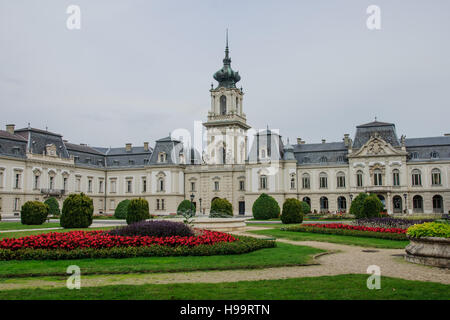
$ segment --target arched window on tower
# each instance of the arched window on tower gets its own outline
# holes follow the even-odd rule
[[[236,113],[239,114],[240,114],[239,107],[239,99],[240,98],[236,97]]]
[[[220,113],[221,115],[225,115],[226,113],[226,96],[224,95],[223,94],[220,98]]]

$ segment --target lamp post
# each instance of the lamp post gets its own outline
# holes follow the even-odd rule
[[[350,205],[352,203],[353,195],[354,194],[350,194],[349,196],[350,200]]]
[[[405,212],[406,214],[408,209],[407,202],[407,194],[405,194],[407,193],[403,194],[405,203]]]
[[[202,212],[202,198],[199,198],[200,212],[201,214]]]
[[[195,215],[195,209],[193,209],[193,202],[195,195],[192,193],[190,196],[191,206],[191,210],[193,210],[194,211],[194,215]]]

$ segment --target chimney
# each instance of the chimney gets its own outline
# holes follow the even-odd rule
[[[132,144],[130,143],[126,143],[125,148],[127,152],[131,152],[132,148]]]
[[[145,152],[149,151],[149,142],[144,142],[144,151],[147,151]]]
[[[13,124],[7,124],[6,127],[6,131],[11,134],[14,134],[15,129],[15,125]]]
[[[326,140],[324,139],[322,139],[322,144],[325,144],[326,142]]]
[[[301,138],[297,138],[297,144],[302,144],[302,139]]]
[[[450,133],[445,133],[444,136],[450,136]]]
[[[344,144],[347,148],[349,145],[350,140],[349,138],[349,134],[344,134],[344,140],[343,138]]]

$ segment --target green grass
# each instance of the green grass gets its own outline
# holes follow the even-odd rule
[[[383,239],[353,236],[335,235],[322,234],[303,232],[282,231],[276,228],[253,231],[248,232],[279,238],[284,238],[296,241],[317,241],[360,246],[367,247],[401,249],[405,248],[409,243],[409,241],[404,241]]]
[[[285,266],[301,265],[311,263],[311,256],[324,251],[319,249],[304,246],[300,246],[278,243],[276,248],[261,249],[250,253],[235,255],[197,256],[175,257],[144,257],[117,259],[110,258],[100,259],[56,260],[51,260],[39,261],[29,260],[19,261],[15,260],[9,261],[0,261],[0,278],[13,277],[19,277],[45,275],[65,275],[68,265],[78,265],[81,269],[82,274],[107,274],[149,272],[174,272],[206,270],[248,269]]]
[[[65,229],[47,230],[29,231],[25,231],[27,230],[16,232],[14,232],[0,233],[0,240],[4,238],[18,238],[26,236],[33,235],[48,233],[53,232],[67,232],[79,230],[91,231],[96,230],[108,230],[113,228],[115,227],[100,227],[96,228],[85,228]]]
[[[4,290],[0,293],[0,300],[49,299],[53,300],[60,299],[101,299],[110,300],[117,299],[126,300],[130,299],[161,300],[183,299],[188,300],[215,300],[219,299],[250,300],[262,299],[273,300],[321,300],[326,299],[349,300],[375,300],[379,299],[400,300],[450,300],[450,286],[438,283],[414,281],[385,277],[381,277],[381,289],[369,290],[366,285],[368,275],[349,275],[327,276],[308,278],[300,278],[277,280],[245,281],[238,282],[206,283],[155,284],[137,285],[115,285],[99,287],[83,287],[79,290],[70,290],[66,288],[48,289],[26,289]]]
[[[20,222],[0,222],[0,231],[11,230],[21,230],[32,229],[51,228],[60,227],[60,223],[50,222],[51,223],[44,222],[44,224],[40,225],[24,225]]]

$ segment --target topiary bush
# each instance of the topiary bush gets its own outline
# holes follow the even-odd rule
[[[368,194],[364,193],[360,193],[359,195],[355,197],[351,203],[350,210],[350,214],[354,215],[357,219],[361,218],[365,218],[362,216],[361,215],[361,211],[363,204],[364,200],[368,197]]]
[[[148,201],[144,199],[140,198],[136,199],[132,199],[129,204],[128,207],[128,211],[126,219],[128,225],[145,220],[150,218]]]
[[[122,200],[117,206],[114,213],[114,217],[118,219],[126,219],[128,210],[128,208],[130,201],[129,199],[124,199],[126,200]]]
[[[94,207],[92,199],[83,193],[79,194],[72,194],[67,197],[63,203],[62,213],[60,219],[60,225],[64,228],[87,228],[92,224]]]
[[[46,200],[43,202],[49,206],[49,215],[55,216],[59,216],[61,212],[60,211],[59,204],[57,200],[53,197],[51,197]]]
[[[272,197],[264,193],[262,193],[254,202],[252,207],[252,211],[254,219],[261,220],[266,220],[274,218],[278,218],[280,214],[280,208],[276,200]]]
[[[223,198],[216,198],[216,199],[212,201],[211,208],[211,213],[224,215],[233,216],[233,210],[232,205],[227,199]]]
[[[293,198],[289,198],[285,200],[283,204],[282,213],[280,217],[283,224],[285,224],[302,223],[303,219],[302,204],[300,203],[302,202],[297,199]]]
[[[192,204],[190,200],[183,200],[178,206],[177,210],[177,214],[181,214],[186,211],[191,210],[194,212],[195,212],[195,207],[193,203]]]
[[[304,215],[310,213],[311,213],[311,209],[309,204],[308,203],[304,201],[300,201],[300,203],[302,208],[302,212]]]
[[[142,221],[108,231],[109,235],[128,236],[148,236],[161,237],[182,236],[180,237],[189,236],[194,236],[194,232],[190,227],[185,224],[181,222],[176,222],[164,220],[159,220],[157,221]]]
[[[25,225],[40,225],[44,223],[47,218],[49,211],[49,207],[47,204],[37,201],[27,201],[21,208],[21,223]]]
[[[356,217],[359,218],[371,218],[380,217],[380,214],[383,209],[383,205],[380,199],[375,195],[369,195],[363,202],[360,212],[359,216]]]

